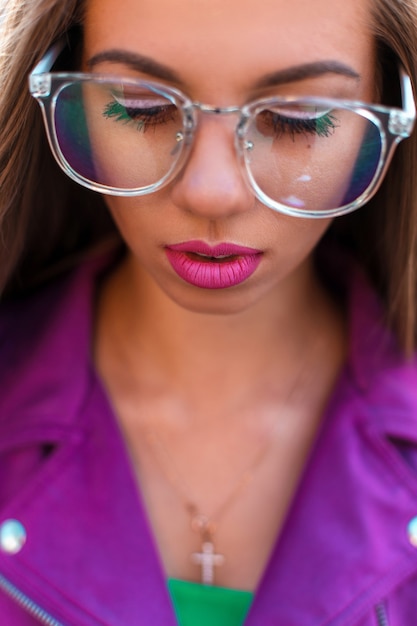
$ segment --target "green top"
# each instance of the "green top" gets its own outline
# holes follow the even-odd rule
[[[168,579],[168,586],[179,626],[242,626],[253,599],[253,593],[249,592],[220,587],[206,585],[175,579]]]

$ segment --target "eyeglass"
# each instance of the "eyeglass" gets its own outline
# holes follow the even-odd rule
[[[267,207],[290,216],[318,218],[342,215],[358,209],[375,195],[398,143],[412,134],[416,113],[410,78],[399,68],[403,109],[360,102],[316,97],[271,97],[255,100],[242,107],[234,106],[222,108],[194,102],[179,90],[155,82],[98,74],[49,72],[65,45],[59,41],[49,50],[29,76],[30,93],[40,104],[50,146],[59,166],[76,182],[95,191],[116,196],[139,196],[157,191],[173,180],[185,165],[190,153],[200,114],[221,115],[239,114],[235,135],[235,147],[245,180],[257,198]]]

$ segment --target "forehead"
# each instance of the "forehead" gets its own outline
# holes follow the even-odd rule
[[[237,77],[243,74],[254,79],[258,74],[312,61],[330,59],[348,63],[361,74],[372,73],[370,66],[373,47],[370,25],[370,0],[87,0],[85,26],[87,55],[93,55],[106,49],[113,48],[135,51],[190,74],[204,75],[208,81],[213,76],[219,83],[224,78]]]

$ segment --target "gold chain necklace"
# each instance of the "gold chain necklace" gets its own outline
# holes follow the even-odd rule
[[[180,476],[166,448],[154,431],[148,429],[146,435],[155,458],[168,481],[180,498],[185,509],[189,513],[191,529],[200,536],[201,544],[201,550],[191,554],[191,561],[201,567],[201,582],[206,585],[214,585],[214,577],[215,567],[221,566],[225,561],[225,555],[215,552],[214,539],[218,526],[218,522],[240,494],[251,482],[255,470],[263,458],[273,439],[272,435],[276,427],[275,421],[270,434],[263,443],[261,443],[250,464],[241,475],[228,495],[210,516],[202,514],[194,499],[189,496],[190,491],[185,482]],[[290,400],[301,381],[304,373],[308,370],[307,363],[312,359],[305,359],[289,391],[284,403],[284,407],[288,405]],[[310,354],[314,355],[316,351],[315,345],[314,350],[310,350]]]
[[[166,449],[154,432],[148,430],[147,439],[154,452],[155,457],[169,482],[181,499],[186,510],[190,517],[190,525],[192,530],[200,535],[201,545],[201,552],[191,553],[191,561],[201,567],[201,583],[211,586],[214,582],[214,568],[223,564],[225,560],[224,555],[216,553],[214,546],[214,538],[218,525],[218,521],[232,504],[241,492],[245,489],[252,479],[254,470],[261,460],[266,449],[270,444],[270,440],[263,444],[250,465],[243,473],[229,494],[211,516],[207,516],[201,513],[198,506],[188,495],[188,489],[185,485],[185,481],[180,480],[179,473],[175,470],[167,471],[166,467],[168,463],[174,468],[173,464]],[[161,459],[165,457],[165,462]]]

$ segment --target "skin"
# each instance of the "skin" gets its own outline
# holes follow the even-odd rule
[[[105,198],[130,252],[102,286],[98,303],[95,354],[97,367],[124,434],[166,574],[199,581],[199,571],[188,556],[199,548],[199,538],[190,530],[183,494],[194,499],[205,515],[219,515],[215,546],[226,555],[226,562],[218,571],[216,583],[243,589],[255,589],[283,521],[345,355],[346,334],[344,316],[320,282],[312,262],[312,254],[330,221],[295,219],[275,213],[258,202],[244,182],[234,151],[235,116],[201,116],[191,157],[181,174],[167,187],[151,195],[137,198]],[[263,95],[296,93],[373,101],[374,49],[367,23],[370,8],[361,0],[292,0],[123,0],[88,0],[86,9],[84,67],[88,71],[90,58],[107,50],[120,49],[149,57],[176,74],[176,80],[157,79],[181,89],[194,100],[223,107],[239,105]],[[263,251],[262,261],[254,274],[241,285],[221,290],[206,290],[185,283],[173,271],[163,250],[166,245],[199,239],[213,245],[224,240]],[[260,79],[280,70],[327,59],[349,66],[359,79],[331,72],[270,87],[259,87]],[[93,70],[154,79],[119,63],[100,62]],[[240,476],[249,469],[253,480],[243,490]],[[146,436],[150,429],[162,445],[152,448]]]

